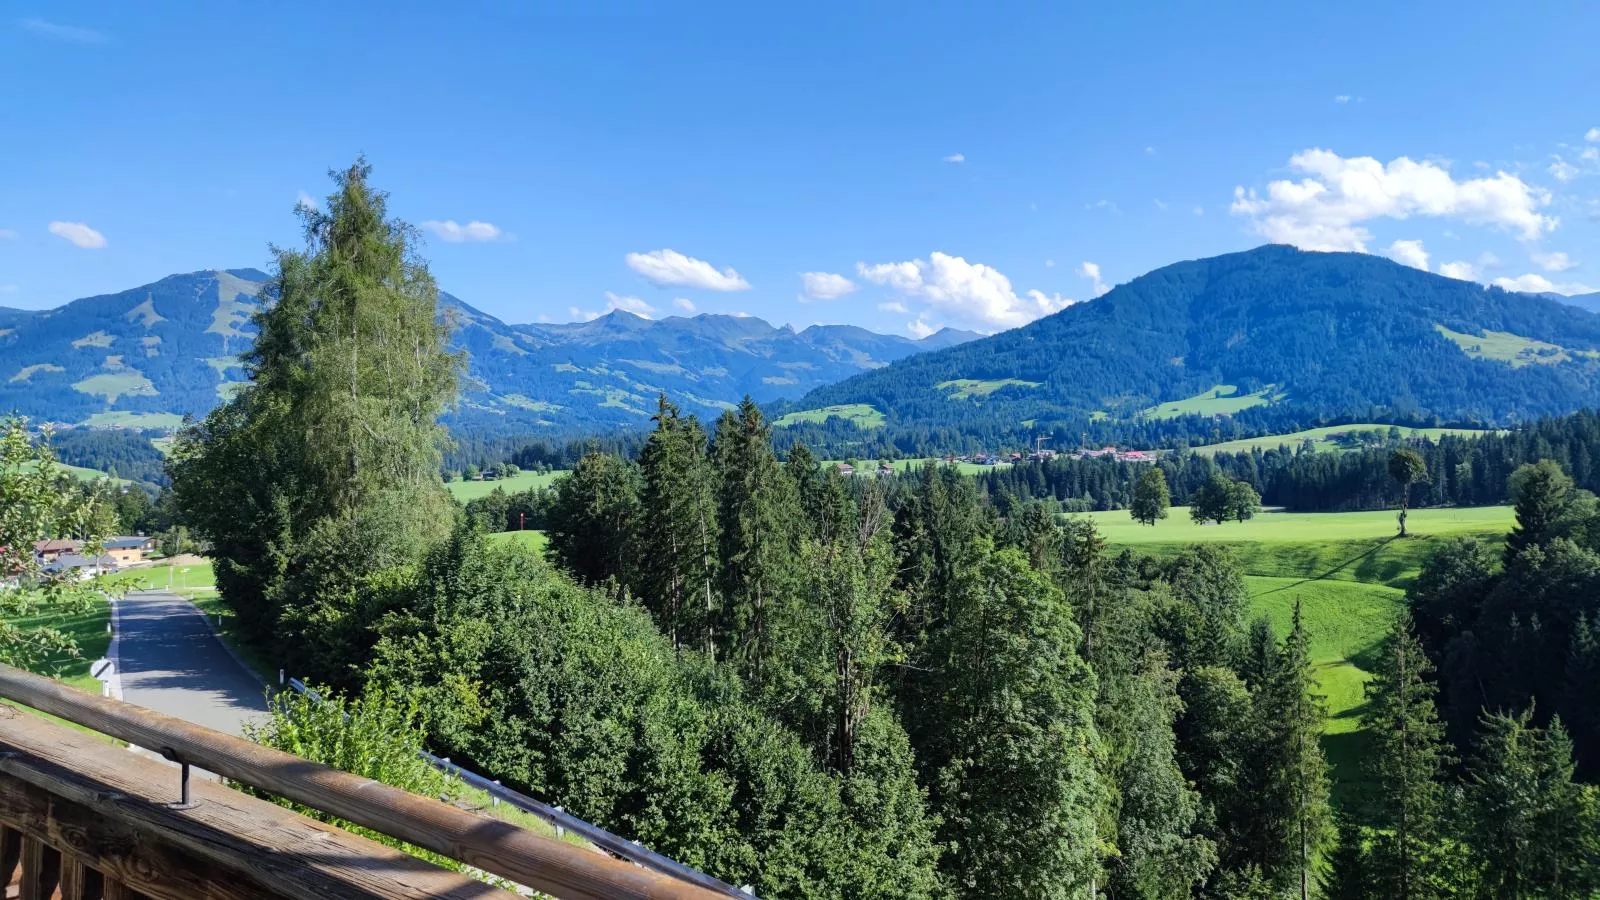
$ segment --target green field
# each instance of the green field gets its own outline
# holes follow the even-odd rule
[[[1268,510],[1248,522],[1199,526],[1189,521],[1187,508],[1172,508],[1169,518],[1152,527],[1135,524],[1125,511],[1089,513],[1110,544],[1157,556],[1173,556],[1194,542],[1222,543],[1234,554],[1246,576],[1252,616],[1267,616],[1281,637],[1289,628],[1295,601],[1300,601],[1317,676],[1329,717],[1325,745],[1334,772],[1336,797],[1348,799],[1362,778],[1359,763],[1366,739],[1359,727],[1370,656],[1404,605],[1404,591],[1442,540],[1471,534],[1495,541],[1508,530],[1514,519],[1510,506],[1415,510],[1407,520],[1411,536],[1399,539],[1393,511],[1341,513],[1291,513]]]
[[[109,403],[115,403],[120,396],[156,396],[158,392],[152,382],[138,371],[126,370],[120,372],[96,374],[74,383],[72,387],[79,392],[103,397]]]
[[[456,500],[464,503],[487,495],[498,488],[509,494],[525,492],[537,487],[548,487],[557,478],[566,473],[564,469],[546,473],[522,472],[509,478],[479,481],[453,481],[446,483],[445,487]]]
[[[898,474],[918,469],[931,462],[941,466],[948,465],[938,458],[926,457],[924,458],[907,458],[889,461],[891,465]],[[1009,466],[1011,463],[1000,463],[990,466],[967,462],[957,462],[952,464],[964,475],[974,475]],[[861,459],[856,462],[858,475],[874,475],[879,461],[874,459]],[[824,467],[831,467],[846,460],[826,460],[821,463]]]
[[[81,424],[92,427],[117,427],[141,429],[175,430],[183,425],[183,416],[171,413],[140,413],[123,411],[100,412],[91,416]]]
[[[1597,351],[1571,350],[1559,345],[1517,335],[1513,333],[1485,330],[1482,336],[1456,332],[1436,323],[1435,330],[1455,343],[1471,358],[1505,362],[1515,369],[1532,364],[1555,364],[1569,361],[1576,357],[1594,358],[1600,355]]]
[[[937,389],[947,391],[947,399],[959,401],[986,397],[998,390],[1008,387],[1037,388],[1042,383],[1012,378],[987,380],[959,379],[942,382],[936,385]]]
[[[213,594],[215,590],[215,579],[212,564],[208,559],[174,565],[163,563],[121,571],[109,578],[112,588],[123,591],[132,590],[170,589],[175,593],[193,598],[198,595]]]
[[[1151,419],[1168,419],[1186,415],[1230,415],[1257,406],[1264,405],[1276,398],[1273,394],[1274,388],[1269,387],[1255,393],[1240,395],[1235,385],[1217,385],[1212,388],[1185,399],[1163,403],[1141,410],[1138,416]]]
[[[548,539],[545,531],[529,529],[529,530],[493,533],[487,536],[490,541],[501,543],[517,543],[528,547],[537,552],[543,552],[548,543]]]
[[[885,425],[885,416],[874,407],[868,404],[847,404],[830,406],[812,410],[799,411],[786,414],[774,421],[774,427],[788,427],[799,424],[822,424],[831,418],[839,418],[850,422],[861,428],[879,428]]]
[[[1136,544],[1211,542],[1241,542],[1292,543],[1383,539],[1397,532],[1395,511],[1374,511],[1343,513],[1293,513],[1267,509],[1248,522],[1198,525],[1191,521],[1187,507],[1172,507],[1168,518],[1151,527],[1134,522],[1126,510],[1088,513],[1110,544]],[[1512,522],[1514,514],[1509,506],[1421,509],[1410,511],[1408,529],[1419,536],[1436,536],[1469,532],[1506,531]]]
[[[1380,424],[1349,424],[1316,428],[1286,434],[1236,440],[1191,448],[1195,453],[1204,454],[1250,452],[1256,449],[1271,450],[1284,446],[1296,451],[1307,440],[1312,441],[1317,452],[1341,450],[1340,444],[1331,438],[1336,435],[1377,430],[1386,433],[1391,426]],[[1405,439],[1414,440],[1427,439],[1435,442],[1447,434],[1468,437],[1488,434],[1488,430],[1460,428],[1415,428],[1403,427],[1399,430]]]

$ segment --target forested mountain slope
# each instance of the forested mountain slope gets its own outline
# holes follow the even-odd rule
[[[657,391],[664,391],[687,409],[711,416],[748,394],[762,401],[801,396],[809,389],[927,350],[947,347],[976,336],[951,329],[918,341],[847,326],[775,327],[757,318],[710,315],[654,321],[617,311],[589,322],[559,325],[511,325],[441,293],[441,306],[457,323],[453,346],[470,354],[464,395],[450,422],[478,433],[505,431],[563,433],[647,425]],[[267,276],[252,268],[175,275],[129,291],[78,300],[56,309],[35,312],[0,308],[0,413],[18,412],[40,421],[171,427],[184,414],[204,415],[245,378],[237,356],[252,345],[255,330],[249,318],[257,309]]]
[[[1030,325],[938,352],[920,355],[809,393],[794,409],[868,403],[888,416],[888,427],[942,428],[985,433],[1057,426],[1075,439],[1077,428],[1105,420],[1147,421],[1187,414],[1269,416],[1276,422],[1356,415],[1505,423],[1579,408],[1600,401],[1600,316],[1550,299],[1438,276],[1367,254],[1306,252],[1273,244],[1245,252],[1169,265]]]

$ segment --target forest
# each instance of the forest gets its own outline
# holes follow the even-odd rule
[[[1429,562],[1377,658],[1366,704],[1370,795],[1334,802],[1321,740],[1326,716],[1301,616],[1281,632],[1248,616],[1244,577],[1226,549],[1200,545],[1163,559],[1110,551],[1092,525],[1050,504],[932,465],[897,479],[846,479],[801,445],[778,454],[770,421],[749,399],[707,425],[662,399],[638,448],[584,452],[541,506],[549,556],[487,537],[484,519],[452,504],[440,479],[447,439],[437,419],[454,396],[462,368],[436,315],[437,289],[361,163],[342,172],[322,209],[301,209],[307,249],[280,251],[273,282],[280,302],[256,315],[262,338],[246,360],[251,385],[179,437],[169,468],[175,505],[212,553],[219,587],[244,636],[342,697],[393,698],[430,749],[766,898],[1588,896],[1600,887],[1600,806],[1591,784],[1596,756],[1600,511],[1555,459],[1513,469],[1505,481],[1519,524],[1504,547],[1453,543]]]

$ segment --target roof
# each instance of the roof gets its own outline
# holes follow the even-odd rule
[[[102,555],[96,559],[73,553],[64,553],[46,567],[48,570],[57,571],[69,569],[77,569],[93,567],[97,565],[103,568],[117,569],[117,562],[112,556]]]
[[[106,550],[121,549],[138,549],[151,545],[152,539],[147,537],[131,536],[133,537],[116,537],[107,539],[103,545]]]
[[[81,542],[69,539],[51,539],[34,542],[34,549],[36,553],[56,553],[77,551],[81,546]]]

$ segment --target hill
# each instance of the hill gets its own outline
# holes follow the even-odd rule
[[[656,393],[663,390],[689,411],[711,416],[748,393],[760,401],[798,397],[818,386],[928,350],[950,347],[977,335],[950,329],[918,341],[849,326],[775,327],[757,318],[710,315],[649,320],[619,310],[585,323],[513,326],[442,293],[441,306],[457,325],[453,343],[470,355],[463,396],[451,424],[478,432],[522,431],[575,432],[644,424],[653,411]],[[187,414],[202,415],[231,393],[245,376],[237,356],[254,341],[250,319],[265,292],[267,275],[251,268],[178,274],[119,293],[82,299],[45,312],[0,309],[0,409],[43,421],[100,426],[171,429]]]
[[[1150,431],[1176,416],[1229,416],[1284,432],[1342,416],[1368,421],[1423,420],[1501,424],[1570,411],[1600,400],[1600,316],[1548,298],[1446,278],[1367,254],[1307,252],[1271,244],[1255,250],[1169,265],[1115,288],[1103,296],[1011,331],[909,359],[813,391],[785,412],[842,407],[881,412],[887,429],[950,429],[993,436],[1028,434],[1034,426],[1076,443],[1080,428],[1118,422]]]

